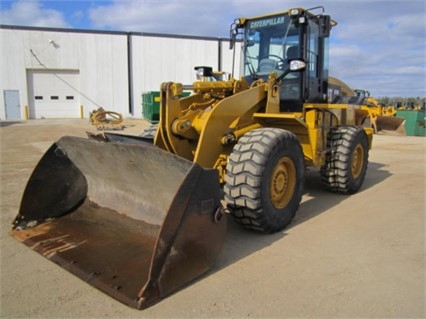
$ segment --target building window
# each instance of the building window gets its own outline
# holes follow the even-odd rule
[[[60,98],[57,96],[51,96],[51,98],[50,96],[51,100],[57,100]]]
[[[43,100],[43,96],[35,96],[35,100]]]
[[[66,100],[74,100],[74,96],[66,96]]]

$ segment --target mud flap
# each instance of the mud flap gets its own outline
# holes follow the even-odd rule
[[[219,176],[216,170],[202,168],[198,165],[154,147],[134,144],[108,143],[74,137],[63,137],[51,146],[32,173],[23,195],[19,213],[14,222],[12,235],[33,249],[90,284],[129,306],[142,309],[154,304],[205,272],[212,266],[222,247],[226,232],[226,222],[220,200]]]

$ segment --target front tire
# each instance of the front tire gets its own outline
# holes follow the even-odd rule
[[[247,228],[265,233],[277,232],[287,226],[293,218],[299,206],[302,197],[304,173],[304,158],[301,146],[296,136],[288,131],[275,128],[261,128],[246,133],[237,143],[228,159],[224,190],[227,206],[235,221]]]
[[[354,126],[343,126],[341,127],[335,127],[331,129],[328,138],[327,147],[331,150],[327,153],[325,165],[321,167],[320,173],[322,178],[323,183],[327,186],[330,191],[345,194],[352,194],[357,192],[361,187],[365,178],[368,162],[368,153],[369,149],[367,135],[362,127]]]

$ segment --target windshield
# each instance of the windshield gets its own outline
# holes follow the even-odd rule
[[[290,17],[286,15],[280,15],[278,16],[265,18],[249,21],[248,25],[245,31],[245,47],[244,76],[250,76],[254,78],[267,75],[272,72],[276,72],[278,76],[286,70],[288,66],[289,60],[299,57],[299,30],[292,22]],[[289,75],[291,78],[294,74]]]

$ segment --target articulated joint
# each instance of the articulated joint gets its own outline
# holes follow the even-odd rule
[[[231,133],[226,133],[221,139],[221,143],[223,146],[235,144],[237,140],[235,134]]]
[[[186,119],[182,120],[177,120],[173,121],[172,126],[172,131],[173,133],[178,135],[183,134],[189,130],[192,126],[190,121]]]

